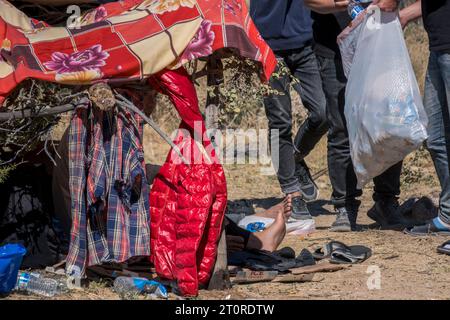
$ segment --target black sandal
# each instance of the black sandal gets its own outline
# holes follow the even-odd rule
[[[450,255],[450,240],[445,242],[437,248],[437,252],[443,254]]]
[[[331,241],[323,246],[318,248],[312,253],[313,257],[317,260],[321,260],[326,259],[331,257],[332,252],[338,249],[343,249],[348,250],[349,248],[348,246],[341,242],[337,241]]]
[[[450,236],[450,231],[444,231],[437,228],[433,222],[434,221],[429,221],[428,223],[410,228],[405,229],[403,233],[413,236],[438,236],[436,235],[443,236]]]
[[[325,245],[321,248],[316,249],[312,255],[315,259],[320,260],[330,258],[330,263],[339,264],[349,264],[360,263],[364,261],[369,258],[373,254],[370,248],[360,245],[348,246],[341,242],[337,241],[331,241]]]
[[[341,249],[337,249],[331,254],[330,263],[339,264],[352,264],[361,263],[367,259],[373,254],[370,248],[360,245],[349,246],[349,250]]]

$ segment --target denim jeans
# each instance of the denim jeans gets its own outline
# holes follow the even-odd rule
[[[327,117],[329,126],[328,139],[328,161],[329,175],[333,191],[331,199],[335,207],[352,206],[356,203],[356,198],[362,195],[362,191],[357,188],[357,180],[351,159],[348,134],[344,112],[345,98],[345,91],[347,80],[343,70],[342,61],[338,58],[330,58],[317,56],[323,83],[323,88],[327,102]],[[389,169],[379,176],[374,179],[374,191],[373,198],[375,202],[384,198],[392,198],[397,197],[400,193],[400,176],[402,167],[402,163],[400,162]]]
[[[446,53],[431,52],[430,54],[425,86],[424,104],[428,117],[428,134],[427,147],[432,157],[442,190],[440,197],[440,217],[445,223],[450,223],[450,169],[449,165],[450,151],[450,54]]]
[[[273,160],[277,169],[277,175],[282,191],[286,194],[300,191],[300,185],[295,173],[296,161],[307,156],[328,129],[326,119],[326,103],[321,83],[317,60],[311,46],[307,45],[301,49],[277,51],[275,53],[279,62],[284,63],[292,75],[299,81],[293,84],[294,89],[299,93],[304,106],[309,112],[307,119],[303,122],[298,131],[293,142],[292,137],[292,109],[290,91],[291,77],[284,72],[282,76],[273,75],[270,80],[270,86],[279,93],[265,97],[264,102],[270,130],[278,130],[278,134],[271,136],[271,142],[278,138],[278,156],[274,157],[276,150],[272,150]],[[276,71],[280,71],[280,63]]]

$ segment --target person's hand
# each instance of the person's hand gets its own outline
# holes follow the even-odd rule
[[[381,11],[392,12],[398,9],[398,0],[374,0],[373,3],[373,4],[378,6],[379,7]]]
[[[347,10],[348,6],[350,2],[349,0],[334,0],[334,4],[336,12],[337,11],[343,11]]]
[[[401,25],[403,29],[411,22],[417,20],[422,15],[421,6],[421,1],[418,1],[400,10],[399,14],[399,18]]]
[[[404,29],[405,29],[409,22],[410,22],[406,15],[400,11],[399,15],[399,19],[403,30]]]

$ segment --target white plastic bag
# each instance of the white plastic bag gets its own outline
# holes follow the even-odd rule
[[[297,220],[291,219],[286,222],[286,233],[294,235],[307,235],[315,232],[315,222],[313,219],[301,220]],[[250,231],[255,229],[254,225],[258,223],[257,227],[261,227],[261,231],[270,226],[274,223],[275,219],[269,218],[254,215],[250,215],[245,217],[239,221],[238,226],[242,228]]]
[[[349,134],[350,151],[353,163],[358,180],[358,187],[362,188],[366,183],[406,157],[411,152],[418,148],[427,137],[426,128],[427,120],[418,86],[403,36],[403,32],[396,13],[381,12],[371,5],[366,14],[353,21],[352,26],[343,31],[338,40],[348,80],[346,91],[345,115]]]

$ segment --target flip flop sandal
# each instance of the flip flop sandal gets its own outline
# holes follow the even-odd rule
[[[290,259],[295,259],[295,252],[292,248],[288,247],[285,247],[283,248],[273,252],[273,254],[275,254],[283,258]]]
[[[450,241],[447,241],[445,242],[437,248],[437,252],[443,254],[450,255]]]
[[[303,249],[300,253],[295,259],[296,264],[295,267],[296,268],[307,266],[315,265],[317,263],[316,262],[313,256],[309,250],[305,249]]]
[[[349,247],[343,243],[338,241],[331,241],[323,246],[323,247],[318,248],[311,254],[315,258],[313,259],[319,260],[326,259],[330,257],[332,252],[338,249],[342,249],[349,250]]]
[[[360,263],[364,261],[369,258],[372,254],[371,249],[367,247],[359,245],[350,246],[348,250],[344,249],[337,249],[332,252],[330,259],[330,263],[339,264],[353,264]]]
[[[450,236],[450,231],[443,231],[437,228],[436,227],[433,222],[429,222],[423,225],[417,226],[416,226],[412,228],[406,228],[403,233],[413,236],[434,236],[438,235],[443,236]]]

